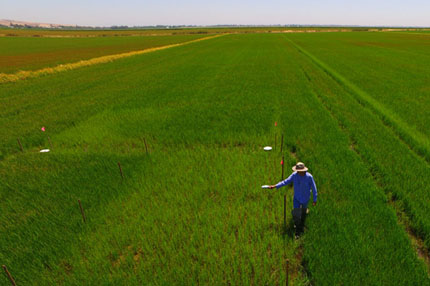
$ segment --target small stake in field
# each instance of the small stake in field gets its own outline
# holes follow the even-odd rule
[[[20,147],[21,152],[24,152],[23,147],[21,143],[19,138],[17,138],[18,143]]]
[[[284,136],[282,134],[281,139],[280,153],[284,152],[283,151],[283,140]]]
[[[290,285],[289,284],[289,259],[286,259],[286,286]]]
[[[50,138],[48,135],[48,139],[51,150],[52,148],[52,143]]]
[[[8,277],[8,278],[13,286],[16,286],[16,284],[12,276],[9,272],[6,266],[4,265],[2,265],[2,269],[3,268],[5,272]]]
[[[284,225],[285,231],[287,227],[286,218],[286,195],[284,195],[284,209],[283,213],[284,221]],[[282,166],[281,181],[282,181],[284,177],[284,155],[282,158],[281,165]]]
[[[118,162],[118,165],[122,179],[124,179],[124,177],[122,169],[120,162]]]
[[[148,153],[148,149],[146,140],[144,137],[144,141],[146,153]]]
[[[287,202],[286,198],[287,198],[285,194],[284,197],[284,211],[283,215],[284,219],[284,228],[286,231],[287,227],[286,214],[286,200]]]
[[[86,223],[86,219],[84,211],[80,200],[78,198],[78,201],[81,213],[84,223]]]
[[[275,138],[274,145],[274,150],[276,150],[277,136],[276,132],[275,134]]]
[[[282,165],[281,178],[281,182],[283,180],[284,176],[284,156],[282,156],[281,167]]]

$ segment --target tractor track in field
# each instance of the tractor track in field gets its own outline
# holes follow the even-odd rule
[[[194,43],[198,42],[212,39],[223,36],[228,34],[221,34],[197,39],[185,42],[156,47],[140,50],[123,53],[104,56],[89,59],[71,63],[63,64],[58,65],[53,67],[48,67],[37,70],[31,71],[21,71],[12,74],[0,73],[0,84],[14,82],[22,80],[32,78],[36,78],[45,75],[54,74],[62,72],[76,69],[89,66],[111,62],[119,59],[126,58],[133,56],[145,54],[158,51],[176,47],[183,46]]]
[[[410,218],[408,216],[402,209],[395,197],[390,194],[388,194],[389,204],[396,212],[398,219],[399,225],[405,228],[406,233],[407,232],[408,236],[411,241],[413,246],[417,253],[418,257],[424,261],[427,267],[427,271],[430,278],[430,250],[426,248],[424,241],[418,236],[411,226]]]
[[[404,229],[407,234],[413,248],[416,252],[419,259],[423,261],[426,267],[430,278],[430,250],[425,245],[424,241],[411,226],[410,216],[399,204],[395,196],[391,193],[387,193],[383,186],[383,184],[377,176],[382,176],[377,167],[373,166],[356,148],[357,143],[351,135],[346,131],[346,127],[344,125],[333,112],[328,104],[321,96],[312,84],[310,75],[302,68],[302,71],[309,84],[312,93],[317,99],[328,113],[335,120],[342,131],[348,138],[350,142],[350,149],[359,156],[360,160],[367,166],[372,166],[373,170],[377,172],[377,175],[368,168],[368,169],[377,188],[381,190],[386,196],[388,205],[394,210],[397,217],[398,224]],[[383,122],[383,125],[393,131],[392,129]],[[342,89],[349,93],[345,88],[344,88]],[[361,104],[360,104],[363,108],[367,108]],[[402,139],[402,143],[406,143]]]
[[[396,135],[397,139],[404,143],[409,149],[422,159],[430,166],[430,141],[428,137],[416,130],[411,130],[406,123],[391,112],[371,96],[338,73],[303,48],[287,37],[286,40],[300,53],[310,60],[312,63],[326,74],[355,99],[357,103],[371,111],[380,121]]]

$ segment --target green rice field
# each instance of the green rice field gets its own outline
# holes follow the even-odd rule
[[[18,285],[285,285],[288,279],[289,285],[430,285],[430,43],[430,35],[411,32],[313,32],[309,33],[236,33],[94,65],[18,81],[0,84],[0,265],[5,265]],[[100,56],[187,42],[209,36],[192,34],[136,37],[50,38],[28,37],[0,37],[0,73],[13,73],[19,70],[33,70]],[[318,204],[310,207],[304,235],[295,240],[291,214],[293,197],[292,188],[261,189],[261,185],[278,183],[282,176],[282,159],[287,177],[296,161],[304,161],[315,179],[318,190]],[[1,268],[0,285],[10,285],[6,275]],[[283,222],[284,194],[286,198],[287,224]],[[271,152],[263,152],[263,146],[274,146]],[[26,57],[27,61],[14,61],[14,57]],[[78,199],[84,211],[84,222]],[[49,153],[38,152],[48,147]]]

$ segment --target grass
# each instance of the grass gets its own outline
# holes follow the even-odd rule
[[[0,85],[1,100],[0,123],[8,128],[0,129],[2,159],[0,163],[0,222],[0,262],[6,265],[19,284],[42,285],[122,284],[139,285],[197,284],[270,285],[285,284],[285,259],[290,259],[294,285],[429,285],[429,276],[390,204],[383,183],[389,188],[398,181],[387,182],[399,172],[394,166],[406,161],[382,161],[382,155],[370,152],[391,139],[394,152],[402,152],[406,145],[372,110],[358,103],[354,94],[336,81],[292,44],[290,35],[251,34],[232,35],[56,74]],[[306,162],[314,176],[319,190],[319,204],[311,209],[304,237],[295,242],[291,222],[286,230],[282,226],[282,196],[287,193],[288,221],[292,205],[291,189],[261,190],[260,185],[278,182],[281,172],[279,146],[275,152],[265,153],[261,147],[274,144],[274,134],[284,134],[284,153],[287,169],[298,160]],[[88,221],[83,225],[76,199],[82,200]],[[52,153],[40,154],[38,149],[49,146],[47,135],[53,142]],[[20,153],[16,141],[20,137],[26,152]],[[121,162],[126,179],[120,177],[117,162]],[[404,160],[418,156],[408,149]],[[359,136],[364,125],[370,136]],[[149,155],[145,151],[144,138],[149,146]],[[382,138],[372,141],[375,132]],[[40,131],[40,126],[46,126],[46,133]],[[373,118],[375,127],[367,126]],[[373,166],[379,166],[375,177]],[[314,34],[316,42],[322,34]],[[394,190],[400,194],[401,187]]]

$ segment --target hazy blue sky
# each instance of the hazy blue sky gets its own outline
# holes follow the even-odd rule
[[[362,0],[358,1],[332,0],[321,1],[313,0],[298,1],[282,0],[222,0],[218,1],[190,0],[181,1],[165,0],[70,0],[66,1],[58,0],[0,0],[0,19],[9,19],[38,22],[104,26],[117,25],[133,25],[182,24],[211,25],[216,24],[333,24],[356,25],[391,25],[430,26],[430,0]]]

